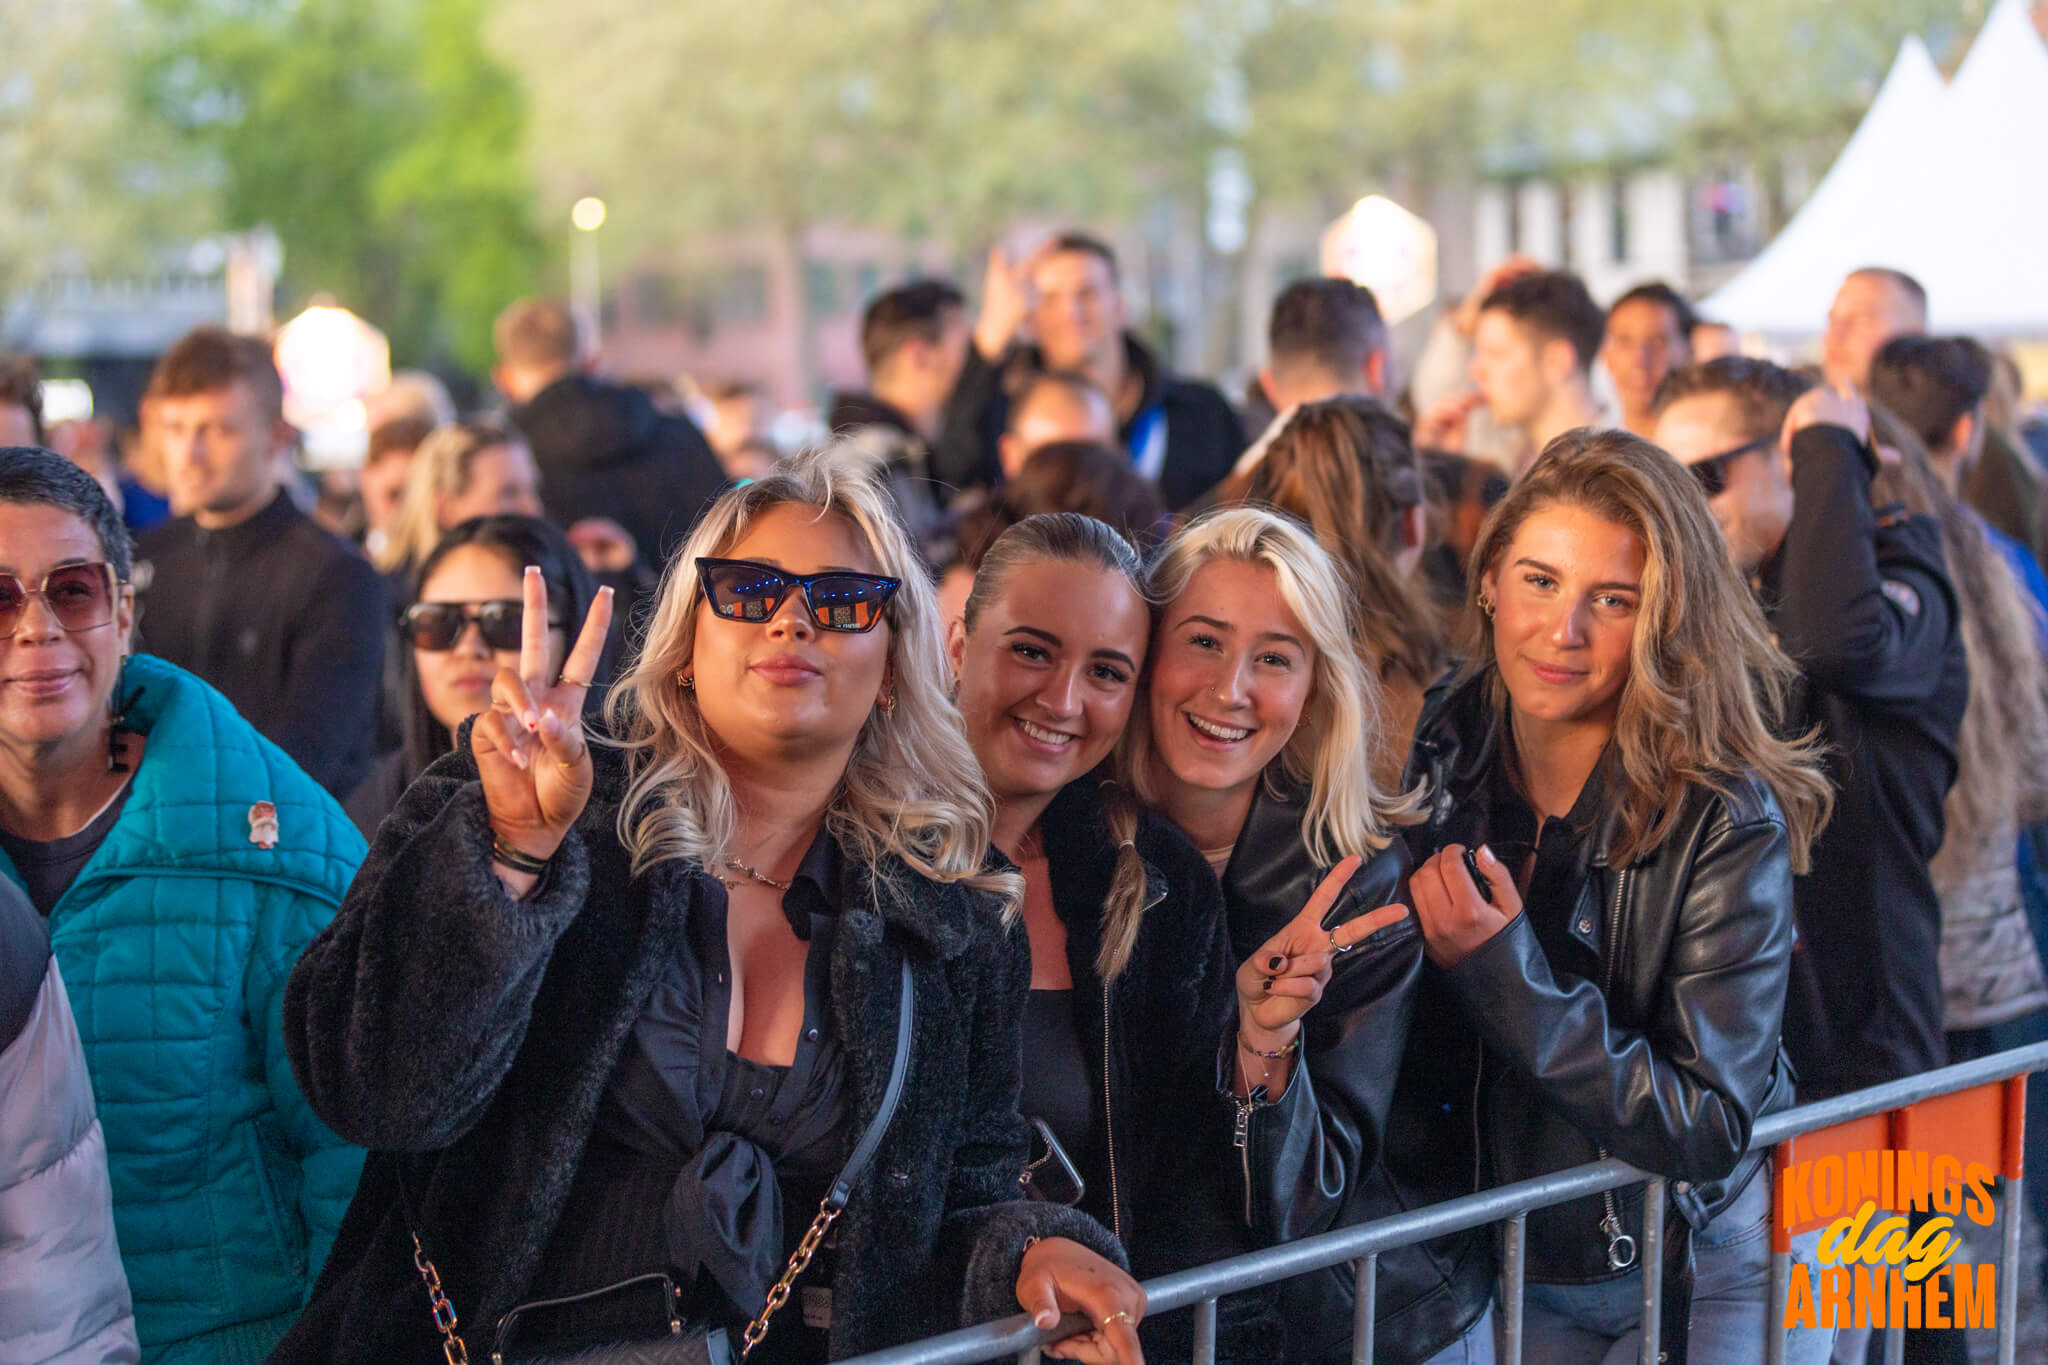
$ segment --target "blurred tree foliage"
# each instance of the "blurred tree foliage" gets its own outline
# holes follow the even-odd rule
[[[231,225],[271,224],[286,246],[282,285],[290,305],[323,291],[387,329],[401,363],[450,357],[474,369],[488,365],[490,320],[504,302],[531,288],[546,259],[532,220],[534,197],[524,158],[525,103],[516,79],[488,55],[480,42],[481,0],[147,0],[160,34],[135,73],[144,106],[217,169],[222,218]]]
[[[1707,6],[1637,0],[1560,0],[1510,7],[1474,0],[1128,0],[1107,9],[1077,0],[753,0],[741,7],[645,0],[498,0],[491,37],[532,93],[534,161],[551,204],[594,190],[622,209],[618,231],[630,242],[672,241],[690,227],[799,224],[830,215],[977,242],[1019,212],[1116,217],[1164,195],[1198,195],[1216,149],[1236,148],[1264,200],[1345,202],[1378,177],[1438,178],[1740,151],[1763,163],[1808,140],[1846,137],[1905,33],[1956,23],[1959,0],[1718,0]]]
[[[1565,0],[1511,7],[1474,0],[937,0],[359,0],[69,0],[0,4],[0,290],[50,268],[130,267],[207,229],[271,224],[285,245],[286,304],[324,290],[390,329],[401,360],[487,361],[489,321],[502,302],[545,281],[567,203],[586,192],[608,200],[607,258],[715,227],[794,233],[821,218],[866,222],[972,249],[1024,214],[1123,222],[1164,202],[1198,207],[1219,150],[1240,158],[1262,204],[1337,207],[1388,176],[1409,187],[1471,175],[1734,156],[1765,169],[1789,151],[1825,151],[1852,128],[1904,33],[1921,31],[1941,55],[1980,17],[1972,0]]]
[[[122,0],[68,0],[61,4],[0,4],[0,205],[0,300],[45,274],[143,269],[151,263],[148,245],[205,231],[210,205],[206,187],[163,127],[138,117],[126,89],[127,63],[150,42],[151,28],[132,21]]]

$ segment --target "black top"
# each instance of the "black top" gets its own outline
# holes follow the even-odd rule
[[[1073,990],[1032,989],[1026,1005],[1022,1053],[1029,1063],[1024,1068],[1020,1110],[1026,1117],[1043,1120],[1079,1171],[1095,1167],[1096,1124],[1093,1083],[1076,1024]],[[1033,1161],[1044,1155],[1041,1140],[1034,1138]]]
[[[104,809],[77,833],[48,841],[27,840],[0,828],[0,849],[10,857],[36,910],[46,919],[117,823],[134,784],[128,782],[112,797]]]
[[[1802,693],[1785,728],[1796,735],[1818,724],[1837,798],[1833,816],[1811,850],[1811,869],[1793,883],[1798,949],[1794,954],[1783,1031],[1804,1099],[1820,1098],[1930,1070],[1946,1061],[1938,955],[1941,911],[1928,866],[1945,838],[1944,802],[1957,773],[1956,747],[1968,691],[1967,664],[1937,526],[1931,519],[1873,511],[1870,499],[1875,458],[1841,427],[1819,426],[1799,431],[1792,444],[1794,512],[1782,546],[1760,574],[1763,604],[1781,646],[1801,670]]]
[[[568,375],[552,383],[509,414],[531,448],[542,479],[550,519],[566,526],[584,518],[601,516],[616,520],[634,537],[641,558],[653,565],[665,565],[703,512],[725,489],[726,476],[703,435],[686,416],[661,412],[644,392],[582,375]]]
[[[188,516],[170,521],[138,538],[135,577],[139,598],[139,627],[144,649],[200,677],[225,695],[239,713],[333,795],[345,796],[364,778],[372,757],[389,620],[384,580],[353,546],[311,521],[282,490],[267,507],[240,525],[208,532]]]
[[[782,901],[793,932],[812,945],[805,962],[805,1022],[790,1066],[765,1065],[727,1050],[731,984],[726,889],[707,873],[692,875],[685,950],[671,958],[632,1029],[602,1097],[573,1195],[534,1285],[536,1298],[608,1284],[651,1270],[671,1267],[697,1318],[725,1322],[735,1335],[757,1312],[850,1150],[848,1068],[827,1016],[827,977],[841,875],[837,842],[821,831],[808,851]],[[829,1283],[829,1264],[820,1256],[800,1280],[800,1291],[753,1359],[823,1360],[825,1332],[803,1327]],[[578,1336],[643,1329],[652,1321],[644,1299],[559,1327],[559,1333]]]
[[[1591,839],[1604,808],[1606,763],[1613,761],[1611,748],[1589,775],[1567,816],[1545,818],[1539,827],[1536,812],[1515,785],[1508,763],[1496,763],[1486,774],[1474,805],[1485,813],[1486,827],[1452,839],[1476,847],[1483,842],[1515,877],[1527,877],[1519,893],[1545,955],[1554,968],[1597,980],[1598,956],[1588,952],[1584,940],[1572,934],[1568,923],[1589,877],[1588,858]]]

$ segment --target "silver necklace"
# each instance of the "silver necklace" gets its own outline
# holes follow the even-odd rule
[[[779,891],[788,891],[793,883],[789,881],[780,881],[767,876],[751,866],[735,858],[728,857],[724,860],[726,866],[741,873],[753,881]],[[729,890],[736,888],[743,883],[737,880],[720,877],[717,879]]]

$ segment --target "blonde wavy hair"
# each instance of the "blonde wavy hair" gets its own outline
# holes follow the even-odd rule
[[[1613,855],[1619,866],[1657,849],[1681,814],[1685,789],[1694,783],[1725,792],[1740,776],[1753,775],[1774,793],[1787,822],[1793,871],[1807,871],[1810,847],[1833,809],[1833,789],[1823,773],[1815,734],[1789,741],[1777,737],[1772,722],[1783,715],[1798,670],[1778,648],[1753,593],[1737,571],[1697,481],[1686,468],[1661,449],[1625,431],[1579,428],[1555,438],[1489,515],[1470,559],[1469,581],[1475,605],[1485,577],[1497,570],[1522,523],[1548,506],[1581,507],[1635,534],[1646,551],[1641,604],[1631,639],[1629,672],[1621,692],[1614,738],[1622,776],[1608,800],[1618,804],[1621,830]],[[1490,621],[1475,613],[1469,672],[1491,673],[1494,704],[1504,715],[1508,701],[1497,670]]]
[[[385,573],[412,569],[423,563],[441,539],[443,528],[439,525],[437,507],[440,498],[460,494],[467,485],[476,456],[487,449],[524,444],[522,436],[509,425],[492,417],[473,417],[436,427],[417,447],[408,471],[399,509],[389,537],[374,561],[377,568]]]
[[[826,826],[849,856],[872,870],[892,854],[923,878],[994,894],[1008,919],[1021,907],[1022,878],[988,868],[993,805],[957,711],[948,697],[950,681],[933,589],[886,492],[837,445],[789,459],[770,476],[727,492],[711,507],[667,567],[638,655],[607,701],[608,743],[627,752],[628,784],[616,821],[635,875],[672,858],[714,868],[726,857],[736,825],[736,800],[696,698],[677,681],[691,664],[702,592],[694,564],[699,557],[723,557],[755,519],[776,506],[795,505],[840,518],[856,531],[881,573],[902,580],[884,618],[895,709],[871,712],[826,812]]]
[[[1310,692],[1299,724],[1266,775],[1271,790],[1275,766],[1309,790],[1301,833],[1313,860],[1326,868],[1347,856],[1376,854],[1393,839],[1393,826],[1412,817],[1420,808],[1422,793],[1382,794],[1373,775],[1373,751],[1385,711],[1380,681],[1364,666],[1352,636],[1353,613],[1343,572],[1305,526],[1275,511],[1247,506],[1214,511],[1180,529],[1162,549],[1150,572],[1150,597],[1162,604],[1162,625],[1198,570],[1214,560],[1234,560],[1272,569],[1281,598],[1307,631],[1313,652]],[[1149,776],[1152,739],[1147,705],[1137,706],[1120,749],[1119,769],[1149,805],[1162,804]]]

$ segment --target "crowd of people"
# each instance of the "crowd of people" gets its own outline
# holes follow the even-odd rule
[[[160,358],[142,404],[151,481],[45,433],[32,368],[0,371],[0,1360],[215,1363],[520,1358],[651,1338],[686,1360],[820,1362],[1015,1313],[1086,1320],[1049,1355],[1118,1365],[1190,1355],[1187,1315],[1146,1316],[1141,1279],[1612,1156],[1668,1179],[1655,1265],[1639,1188],[1539,1209],[1527,1219],[1525,1359],[1630,1359],[1640,1347],[1645,1276],[1662,1277],[1664,1359],[1759,1360],[1769,1305],[1771,1169],[1749,1140],[1764,1115],[2048,1036],[2048,501],[2010,360],[1966,337],[1929,336],[1921,287],[1883,267],[1843,281],[1815,372],[1740,354],[1669,285],[1642,284],[1603,310],[1575,275],[1510,259],[1439,320],[1405,381],[1371,291],[1341,278],[1297,281],[1273,303],[1267,359],[1244,403],[1170,369],[1130,328],[1110,247],[1067,232],[1022,261],[993,253],[977,300],[929,279],[876,298],[861,329],[869,389],[836,397],[828,442],[789,453],[742,433],[759,394],[733,385],[711,436],[658,397],[593,373],[566,307],[526,299],[498,319],[494,405],[464,415],[423,375],[382,394],[352,502],[308,495],[267,343],[202,326]],[[1484,1228],[1382,1253],[1373,1302],[1377,1359],[1413,1365],[1494,1360],[1499,1250]],[[1356,1277],[1343,1266],[1221,1301],[1218,1358],[1322,1365],[1351,1359]],[[1795,1329],[1789,1360],[1863,1362],[1870,1332]],[[1963,1333],[1908,1332],[1908,1359],[1963,1360]]]

